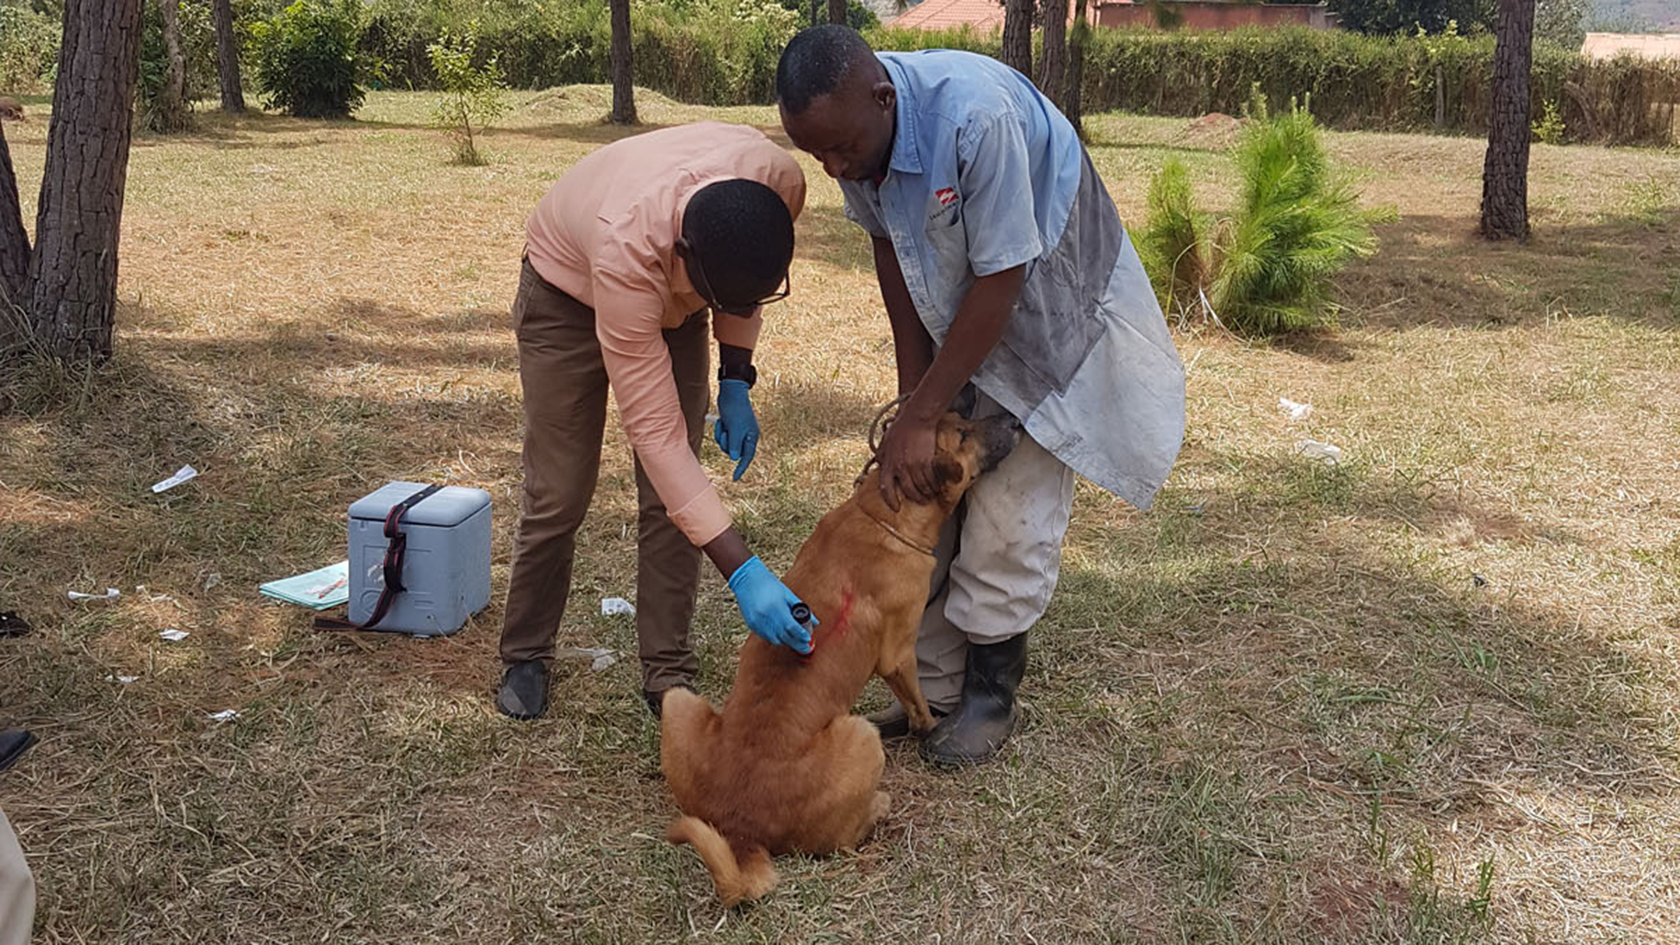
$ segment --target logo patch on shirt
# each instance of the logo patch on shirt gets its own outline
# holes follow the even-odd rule
[[[947,207],[957,202],[959,198],[957,192],[951,188],[941,188],[934,193],[941,205]]]

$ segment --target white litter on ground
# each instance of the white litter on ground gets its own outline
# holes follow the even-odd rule
[[[229,709],[211,713],[207,716],[210,720],[218,722],[227,722],[235,720],[240,717],[237,710]]]
[[[120,589],[109,586],[103,594],[86,593],[72,590],[67,592],[69,599],[78,601],[93,600],[114,600],[121,596]]]
[[[159,632],[159,636],[163,639],[170,642],[178,642],[188,637],[190,633],[174,628],[169,628]]]
[[[193,479],[200,473],[190,465],[183,465],[178,471],[169,477],[155,484],[151,488],[152,493],[160,493]]]
[[[1280,398],[1278,406],[1282,410],[1289,414],[1290,421],[1295,422],[1302,420],[1311,415],[1313,408],[1310,403],[1299,403],[1287,398]]]
[[[1333,445],[1310,439],[1303,439],[1295,446],[1295,452],[1309,459],[1321,461],[1327,465],[1334,466],[1341,462],[1344,455],[1341,449]]]
[[[563,658],[591,659],[591,670],[599,672],[614,664],[618,659],[611,649],[601,648],[567,647],[557,650],[557,656]]]
[[[622,598],[616,597],[603,598],[601,605],[601,615],[606,616],[625,614],[634,615],[636,611],[634,605]]]

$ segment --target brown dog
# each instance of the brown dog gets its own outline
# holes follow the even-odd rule
[[[887,808],[888,796],[877,789],[885,757],[875,726],[849,710],[872,673],[881,676],[908,711],[912,729],[924,733],[935,724],[918,686],[915,644],[934,565],[933,551],[942,525],[979,474],[995,466],[1015,446],[1020,428],[1011,417],[969,422],[948,413],[937,429],[935,472],[941,494],[927,504],[904,502],[896,513],[880,498],[878,471],[870,474],[847,501],[826,515],[799,552],[785,582],[818,617],[809,658],[751,635],[741,649],[734,687],[720,714],[700,696],[678,687],[667,691],[662,704],[662,769],[683,815],[668,828],[668,840],[694,844],[712,875],[718,895],[726,906],[767,894],[777,882],[770,856],[790,852],[823,854],[857,845]]]

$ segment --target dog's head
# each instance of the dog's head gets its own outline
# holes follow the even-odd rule
[[[996,467],[1017,445],[1022,429],[1018,421],[1007,415],[978,420],[965,420],[955,413],[946,413],[937,427],[934,468],[935,478],[940,490],[937,504],[953,509],[978,476]]]

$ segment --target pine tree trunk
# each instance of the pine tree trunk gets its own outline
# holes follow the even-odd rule
[[[1034,0],[1005,0],[1005,18],[1002,37],[1002,58],[1005,63],[1029,78],[1033,73],[1032,64],[1032,24],[1034,9]]]
[[[1527,203],[1527,177],[1531,131],[1531,94],[1532,38],[1535,14],[1535,0],[1499,0],[1489,137],[1484,166],[1484,183],[1481,213],[1481,234],[1489,240],[1526,239],[1529,234]]]
[[[1063,87],[1066,56],[1066,33],[1068,13],[1068,0],[1042,0],[1042,20],[1043,60],[1039,83],[1040,90],[1059,107],[1065,106],[1065,91]]]
[[[14,168],[3,130],[0,125],[0,289],[5,295],[0,301],[6,308],[0,311],[0,352],[8,349],[16,339],[9,337],[15,321],[10,310],[14,306],[21,306],[25,301],[31,250],[28,235],[23,225],[21,205]]]
[[[847,22],[848,0],[828,0],[827,4],[828,12],[828,23],[838,25],[845,25]]]
[[[235,22],[230,0],[212,0],[212,6],[217,46],[217,58],[222,110],[231,113],[243,113],[245,109],[240,72],[238,39],[235,30]]]
[[[1086,20],[1087,12],[1087,0],[1074,0],[1074,11],[1073,24],[1068,43],[1068,60],[1063,107],[1064,113],[1082,140],[1086,137],[1082,124],[1082,90],[1086,40],[1089,34],[1089,26]]]
[[[162,32],[165,46],[167,70],[165,83],[151,117],[153,130],[161,132],[175,132],[185,129],[190,122],[185,97],[185,60],[182,48],[179,23],[179,0],[156,0],[162,21]]]
[[[117,255],[132,124],[131,109],[138,71],[142,0],[65,0],[64,25],[36,229],[36,243],[27,280],[33,333],[43,349],[62,360],[102,360],[111,354],[117,287]]]
[[[611,41],[610,59],[613,89],[613,102],[609,120],[616,124],[636,124],[637,118],[634,100],[632,73],[632,42],[629,0],[610,0],[610,19]]]

